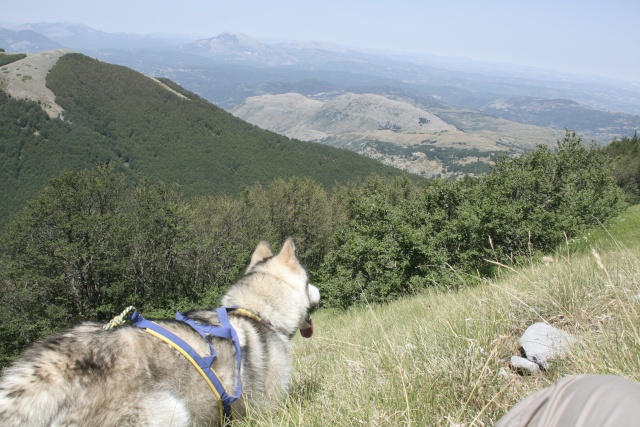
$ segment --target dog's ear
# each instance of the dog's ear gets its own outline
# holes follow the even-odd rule
[[[262,240],[257,246],[253,253],[248,267],[247,266],[247,271],[253,267],[256,264],[268,258],[273,256],[271,249],[268,243]]]
[[[294,266],[298,264],[295,254],[295,245],[292,238],[290,236],[284,243],[282,248],[279,254],[278,253],[278,258],[282,260],[285,263]]]

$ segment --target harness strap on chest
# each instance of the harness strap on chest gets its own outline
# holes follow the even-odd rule
[[[235,308],[220,307],[216,311],[221,325],[205,325],[197,322],[180,313],[176,313],[176,320],[186,323],[203,337],[208,345],[211,353],[209,356],[200,356],[192,347],[179,337],[165,328],[153,322],[143,318],[137,311],[130,316],[133,324],[165,342],[182,354],[196,369],[205,380],[217,399],[221,416],[227,420],[233,420],[231,404],[242,395],[241,374],[241,352],[239,339],[235,330],[229,321],[227,311]],[[237,386],[235,394],[230,396],[211,366],[217,355],[207,336],[211,335],[226,339],[232,339],[235,349],[238,375],[237,380]]]

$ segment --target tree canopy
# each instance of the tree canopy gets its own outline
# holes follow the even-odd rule
[[[95,168],[68,172],[53,180],[36,198],[29,202],[0,235],[0,340],[4,362],[14,357],[28,343],[53,331],[85,319],[107,320],[130,304],[154,315],[170,315],[176,310],[216,305],[224,290],[241,274],[255,245],[262,239],[279,246],[289,235],[297,242],[298,256],[307,267],[312,281],[321,289],[325,306],[345,307],[366,302],[383,302],[430,287],[456,288],[493,274],[496,263],[512,263],[532,254],[550,251],[585,228],[606,220],[624,207],[623,196],[611,172],[611,162],[605,152],[583,145],[576,135],[569,132],[554,151],[542,146],[527,155],[502,158],[487,176],[457,180],[414,181],[406,177],[372,176],[362,181],[335,185],[330,192],[309,177],[278,178],[267,185],[256,183],[234,196],[223,194],[186,199],[179,186],[141,178],[134,182],[113,163],[105,163]]]

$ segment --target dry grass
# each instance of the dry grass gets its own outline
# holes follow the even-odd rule
[[[505,268],[500,277],[473,288],[451,293],[433,291],[387,305],[351,309],[345,312],[321,311],[315,315],[316,333],[310,340],[295,338],[293,383],[290,395],[277,410],[251,416],[239,425],[294,426],[414,425],[419,426],[490,426],[519,400],[531,392],[546,386],[561,376],[582,373],[611,373],[640,381],[640,302],[636,297],[640,292],[640,231],[629,231],[640,219],[640,210],[635,209],[615,227],[625,235],[619,239],[606,233],[591,242],[591,249],[575,253],[565,248],[550,267],[535,259],[517,269]],[[522,377],[508,369],[509,357],[519,352],[518,338],[529,325],[538,321],[545,321],[574,335],[579,340],[567,357],[552,363],[549,371],[538,377]]]

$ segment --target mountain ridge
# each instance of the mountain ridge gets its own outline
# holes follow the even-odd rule
[[[125,46],[130,49],[133,48],[144,48],[163,47],[170,46],[171,42],[158,36],[150,36],[133,33],[114,33],[98,30],[83,24],[71,22],[60,22],[54,23],[42,22],[17,25],[10,29],[20,31],[26,30],[41,34],[62,47],[70,48],[77,51],[83,49],[93,50],[118,45]]]
[[[640,115],[605,111],[612,106],[640,113],[640,93],[631,86],[616,86],[594,81],[588,84],[572,80],[571,76],[544,71],[537,75],[532,69],[499,67],[472,61],[461,62],[450,58],[428,58],[424,56],[372,54],[315,42],[288,42],[266,43],[241,33],[227,33],[186,43],[164,41],[163,47],[137,49],[132,42],[134,35],[112,34],[92,31],[105,39],[90,49],[90,56],[131,67],[148,75],[169,78],[228,111],[236,110],[248,97],[299,93],[313,100],[326,93],[372,94],[404,102],[436,115],[462,132],[457,135],[452,131],[438,139],[432,152],[419,145],[423,141],[433,141],[428,137],[417,141],[406,132],[394,132],[392,115],[379,125],[383,127],[389,122],[390,129],[369,130],[366,135],[346,132],[336,133],[321,127],[309,127],[302,123],[284,125],[282,116],[263,123],[255,118],[243,117],[265,128],[289,136],[350,149],[396,166],[402,163],[415,173],[415,162],[421,163],[427,156],[431,176],[449,172],[432,168],[434,162],[441,160],[444,153],[435,154],[441,139],[448,158],[457,149],[479,148],[484,153],[459,152],[463,164],[477,157],[489,161],[492,151],[520,152],[539,143],[552,145],[565,129],[571,129],[604,145],[617,138],[633,135],[640,126]],[[89,31],[86,26],[42,23],[28,27],[45,31],[75,31],[78,36]],[[103,49],[98,46],[121,43],[118,49]],[[456,166],[457,173],[478,172]]]
[[[308,177],[329,189],[337,182],[346,183],[374,173],[386,176],[401,175],[401,171],[351,152],[322,145],[294,140],[258,128],[235,117],[198,96],[165,79],[152,79],[126,67],[107,63],[76,53],[67,53],[59,57],[46,76],[46,86],[55,96],[55,101],[63,110],[59,118],[50,118],[44,111],[42,103],[7,96],[2,87],[0,101],[0,177],[5,184],[0,189],[0,225],[54,178],[69,169],[87,169],[99,163],[112,162],[132,180],[146,179],[179,184],[187,196],[227,193],[234,194],[255,183],[267,184],[279,177]],[[11,63],[16,67],[24,67],[27,58]]]

